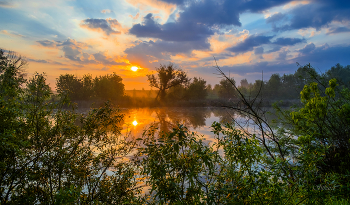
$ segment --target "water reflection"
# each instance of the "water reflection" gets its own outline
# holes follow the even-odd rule
[[[232,117],[240,117],[232,114],[233,113],[221,108],[139,108],[135,109],[122,109],[122,113],[125,115],[124,120],[123,132],[125,133],[129,132],[133,136],[137,138],[142,136],[143,131],[148,128],[152,125],[158,127],[159,131],[167,132],[172,130],[171,129],[178,124],[183,124],[191,130],[208,137],[212,136],[210,125],[215,121],[226,123],[227,122],[232,122]]]
[[[213,135],[210,127],[214,121],[225,123],[236,123],[238,128],[240,124],[245,130],[251,133],[258,129],[251,121],[247,121],[246,117],[229,109],[219,108],[137,108],[135,109],[121,109],[122,113],[125,115],[124,120],[123,133],[128,133],[137,138],[141,137],[144,130],[149,128],[152,125],[158,127],[159,131],[168,132],[179,123],[184,125],[192,131],[195,131],[199,134],[204,136],[207,140],[212,141]]]

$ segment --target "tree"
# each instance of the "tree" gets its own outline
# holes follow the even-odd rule
[[[230,79],[223,78],[220,82],[219,96],[219,97],[224,98],[232,98],[236,97],[236,91],[234,85],[233,87],[232,81],[235,85],[235,80],[232,78],[228,78]]]
[[[189,86],[187,92],[188,98],[191,99],[195,99],[197,100],[204,99],[207,97],[208,93],[207,89],[206,82],[204,79],[195,77],[194,76],[193,81]]]
[[[281,78],[279,74],[273,74],[270,78],[268,82],[266,83],[265,88],[266,93],[267,97],[272,98],[279,98],[280,96],[280,90],[282,85]]]
[[[181,69],[177,69],[172,63],[167,64],[169,65],[160,65],[160,67],[155,71],[157,71],[157,75],[151,74],[147,75],[150,86],[159,89],[159,91],[156,98],[157,99],[159,95],[161,102],[165,99],[166,94],[166,90],[168,90],[168,89],[179,85],[183,85],[189,82],[190,80],[187,76],[186,72],[182,71]]]
[[[70,100],[74,101],[79,100],[83,100],[84,98],[83,93],[84,95],[83,88],[84,84],[83,84],[82,80],[77,78],[75,75],[71,74],[66,74],[64,75],[60,75],[56,82],[57,92],[61,94],[66,93],[68,96]]]
[[[94,87],[95,93],[97,98],[101,100],[117,100],[121,99],[124,95],[125,87],[123,83],[122,82],[122,78],[115,73],[111,74],[108,74],[104,76],[100,76],[95,78],[94,81]]]
[[[241,85],[241,87],[248,88],[249,87],[249,83],[248,83],[247,79],[242,79],[240,83]]]
[[[349,87],[350,85],[350,65],[345,66],[345,67],[341,65],[338,63],[325,73],[325,75],[329,80],[335,77],[340,84],[341,85],[345,85]]]

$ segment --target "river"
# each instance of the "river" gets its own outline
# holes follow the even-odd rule
[[[193,108],[144,108],[120,109],[124,116],[123,134],[128,133],[136,138],[142,137],[143,132],[152,125],[154,125],[158,127],[160,131],[170,131],[172,127],[178,124],[178,123],[183,124],[191,131],[197,132],[197,134],[202,135],[208,142],[214,140],[214,135],[212,132],[211,126],[214,121],[224,123],[232,123],[234,118],[237,123],[243,124],[250,131],[256,130],[256,126],[246,124],[247,120],[244,116],[238,114],[229,109],[219,108]]]

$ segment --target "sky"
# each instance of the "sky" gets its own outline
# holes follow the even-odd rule
[[[26,73],[30,76],[36,72],[46,74],[50,86],[54,89],[56,80],[61,74],[73,74],[79,77],[89,74],[96,76],[114,73],[122,77],[126,89],[150,89],[147,80],[147,74],[155,73],[157,67],[171,63],[188,73],[189,77],[200,77],[213,85],[219,83],[220,77],[213,66],[217,65],[238,82],[245,77],[250,82],[260,79],[267,80],[273,73],[288,74],[294,73],[298,68],[297,63],[304,65],[310,63],[318,72],[324,72],[338,63],[345,66],[350,64],[350,0],[312,0],[308,1],[278,0],[98,0],[0,0],[0,48],[16,52],[27,59]],[[139,69],[135,72],[130,69],[136,65]]]

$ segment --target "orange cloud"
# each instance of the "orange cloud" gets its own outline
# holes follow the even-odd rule
[[[130,17],[134,20],[137,20],[138,19],[140,14],[138,12],[135,16],[135,17],[131,15],[128,16]]]
[[[13,37],[21,37],[22,38],[26,36],[13,32],[10,32],[6,30],[1,30],[0,33]]]
[[[283,5],[283,9],[289,9],[296,6],[301,5],[303,5],[311,3],[310,1],[305,1],[305,0],[303,1],[293,1],[289,3],[284,6]]]

